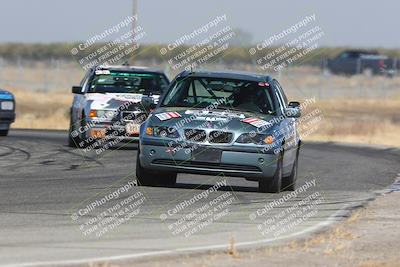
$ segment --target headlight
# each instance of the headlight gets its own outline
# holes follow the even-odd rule
[[[160,137],[177,138],[179,137],[179,133],[178,132],[175,128],[171,127],[163,126],[156,126],[154,127],[147,127],[146,130],[146,134],[151,136]]]
[[[12,101],[2,101],[1,104],[1,109],[4,110],[13,110],[14,108],[14,102]]]
[[[236,141],[237,143],[244,144],[249,144],[264,145],[268,145],[273,144],[274,140],[274,137],[271,135],[264,134],[248,133],[244,133],[246,134],[241,134]]]
[[[92,109],[91,111],[90,109],[89,116],[91,118],[99,118],[109,120],[113,119],[115,116],[115,110],[98,110]]]

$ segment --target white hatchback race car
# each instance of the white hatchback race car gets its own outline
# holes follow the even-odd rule
[[[168,88],[169,81],[165,73],[159,70],[147,68],[124,66],[95,67],[86,73],[79,86],[73,86],[72,91],[74,97],[71,109],[71,116],[68,143],[69,147],[77,147],[84,148],[101,140],[113,140],[118,139],[123,140],[134,141],[138,140],[139,130],[140,125],[147,117],[150,111],[157,103],[164,90]]]

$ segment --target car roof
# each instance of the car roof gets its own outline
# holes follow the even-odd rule
[[[10,94],[12,93],[6,90],[4,90],[0,88],[0,94]]]
[[[197,71],[186,71],[182,72],[177,76],[180,77],[185,77],[189,76],[194,77],[205,77],[214,78],[233,79],[244,80],[260,82],[268,82],[274,79],[270,76],[257,73],[241,71],[229,70],[218,71],[212,70],[199,70]]]
[[[350,49],[352,50],[347,50],[343,51],[343,53],[347,53],[362,54],[372,54],[376,55],[379,54],[378,51],[374,50],[370,50],[356,49]]]
[[[121,65],[113,65],[111,66],[99,66],[95,68],[93,68],[93,70],[97,69],[98,70],[103,70],[118,71],[131,72],[148,73],[152,73],[165,74],[163,70],[158,68],[145,67],[141,66],[137,66]]]

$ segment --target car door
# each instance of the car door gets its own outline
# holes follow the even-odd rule
[[[334,61],[334,64],[333,69],[335,69],[335,72],[340,73],[349,74],[353,74],[358,73],[360,61],[359,60],[359,54],[354,52],[344,52],[338,56]]]
[[[278,81],[274,80],[275,89],[276,95],[282,109],[281,111],[284,117],[284,118],[281,124],[284,133],[285,149],[283,161],[284,174],[287,174],[291,172],[292,166],[296,156],[297,142],[296,119],[294,118],[290,118],[285,115],[285,111],[288,106],[288,100],[281,86]]]

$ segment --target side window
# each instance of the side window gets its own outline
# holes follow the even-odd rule
[[[195,94],[196,92],[194,87],[193,82],[190,82],[190,84],[188,90],[186,101],[189,103],[194,104],[196,101],[196,94]]]
[[[91,72],[90,70],[82,81],[81,83],[82,83],[83,92],[85,92],[85,94],[88,90],[88,85],[92,78]]]
[[[283,91],[283,90],[279,83],[275,80],[275,83],[278,95],[278,98],[282,104],[282,106],[286,108],[288,105],[288,100],[284,92]]]
[[[88,78],[90,73],[90,69],[89,71],[87,71],[85,75],[81,81],[79,85],[82,87],[84,85],[85,81],[87,81]]]

